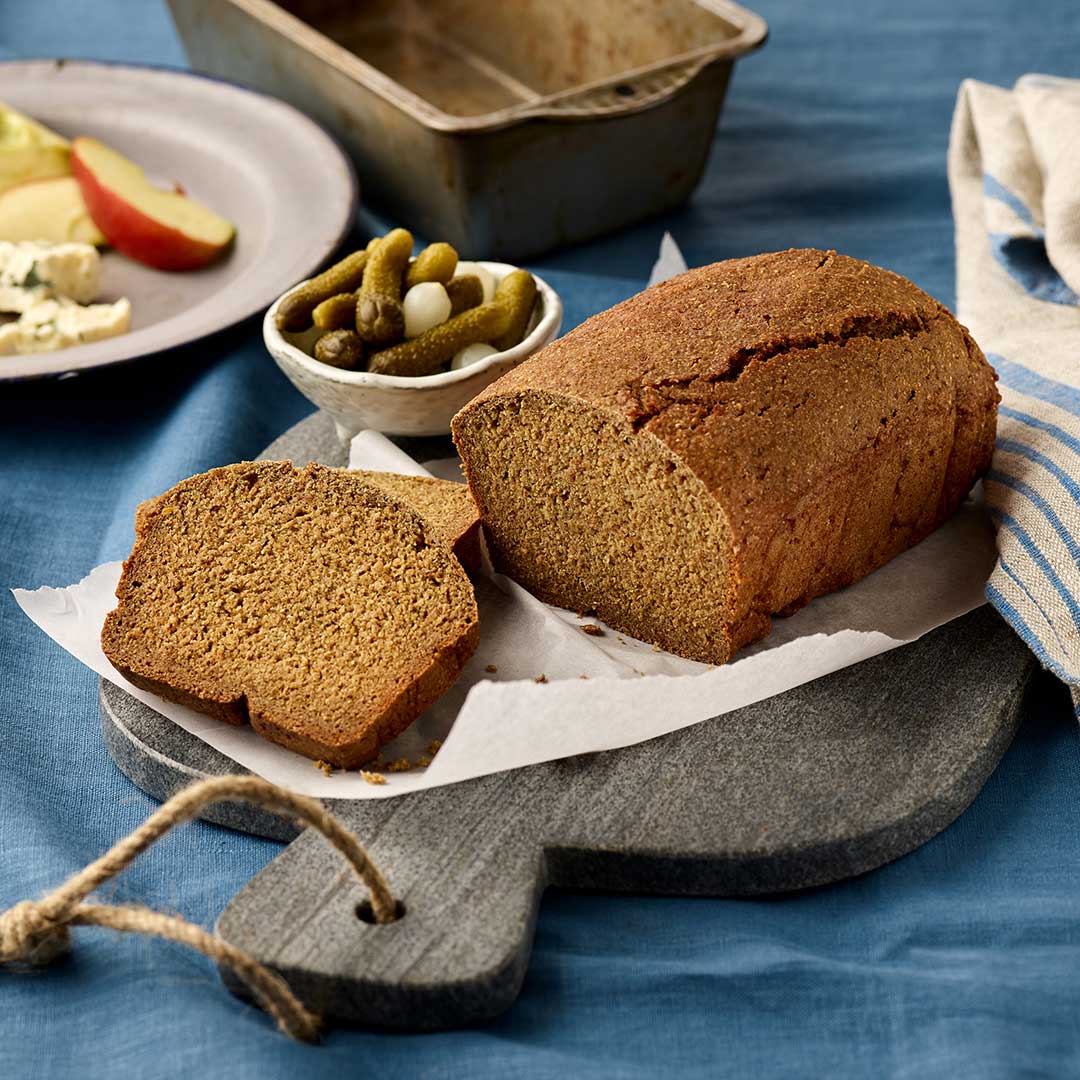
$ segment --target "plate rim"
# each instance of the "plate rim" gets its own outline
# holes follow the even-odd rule
[[[309,272],[321,267],[354,228],[360,203],[360,184],[355,165],[339,139],[322,125],[291,103],[237,81],[175,65],[75,56],[25,56],[0,59],[0,73],[21,67],[46,64],[60,70],[66,67],[121,69],[191,78],[250,95],[289,113],[322,136],[337,154],[343,164],[348,187],[348,207],[333,238],[322,246],[317,259],[312,261]],[[0,363],[0,384],[24,383],[52,379],[57,381],[150,358],[206,340],[255,316],[275,300],[281,290],[266,298],[240,305],[210,329],[199,331],[191,336],[182,336],[145,351],[135,351],[82,365],[58,364],[51,369],[7,374]],[[57,351],[52,356],[58,358],[76,355],[82,346]],[[119,342],[129,335],[122,335],[112,340]]]

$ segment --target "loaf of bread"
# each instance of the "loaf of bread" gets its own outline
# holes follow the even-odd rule
[[[187,479],[140,510],[136,542],[117,587],[118,606],[105,620],[101,645],[110,662],[134,685],[234,724],[249,722],[261,735],[302,754],[348,769],[367,761],[452,685],[479,640],[479,620],[473,588],[446,540],[416,512],[350,471],[311,465],[299,470],[284,462],[250,462],[220,468]]]
[[[996,376],[970,335],[942,305],[896,274],[829,251],[793,250],[709,265],[674,278],[592,318],[494,383],[458,413],[452,431],[498,567],[550,604],[595,612],[611,626],[682,656],[712,663],[725,663],[737,649],[769,633],[772,615],[791,613],[814,597],[857,581],[930,533],[955,511],[990,461],[996,428]]]

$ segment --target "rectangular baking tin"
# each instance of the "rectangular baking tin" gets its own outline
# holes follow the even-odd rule
[[[192,67],[256,87],[293,103],[338,135],[354,157],[367,195],[424,238],[449,240],[464,257],[518,259],[613,230],[676,205],[687,197],[701,178],[734,60],[763,44],[768,30],[762,18],[726,0],[522,0],[501,4],[469,0],[210,0],[168,0]]]

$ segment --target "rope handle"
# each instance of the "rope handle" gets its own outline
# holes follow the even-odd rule
[[[0,913],[0,963],[44,966],[70,950],[70,926],[89,925],[156,936],[179,942],[232,969],[286,1035],[309,1043],[318,1040],[321,1018],[307,1009],[289,988],[284,979],[243,951],[183,918],[163,914],[141,905],[104,905],[84,902],[91,892],[120,873],[140,854],[175,826],[196,817],[203,808],[221,801],[243,801],[289,817],[318,830],[344,857],[369,893],[376,923],[394,922],[397,904],[385,880],[355,836],[338,822],[317,800],[290,792],[255,776],[228,776],[197,782],[177,793],[127,836],[40,901],[25,900]]]

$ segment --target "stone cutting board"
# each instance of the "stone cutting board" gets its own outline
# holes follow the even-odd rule
[[[1024,691],[1036,664],[1023,644],[987,606],[908,645],[742,710],[637,746],[559,761],[388,800],[339,802],[332,807],[368,848],[404,905],[404,917],[388,927],[365,922],[365,894],[323,839],[266,814],[228,805],[208,812],[211,820],[293,843],[238,894],[219,919],[218,933],[281,972],[309,1006],[337,1019],[408,1029],[450,1027],[493,1016],[513,1003],[525,975],[539,900],[546,885],[681,895],[752,896],[824,884],[868,871],[911,851],[949,825],[973,800],[1011,741],[1019,722]],[[147,792],[161,799],[200,776],[240,771],[234,763],[110,684],[101,682],[101,711],[106,742],[119,767]],[[326,417],[318,413],[284,434],[262,456],[343,465],[346,455]],[[421,456],[445,456],[446,444],[405,447]]]

